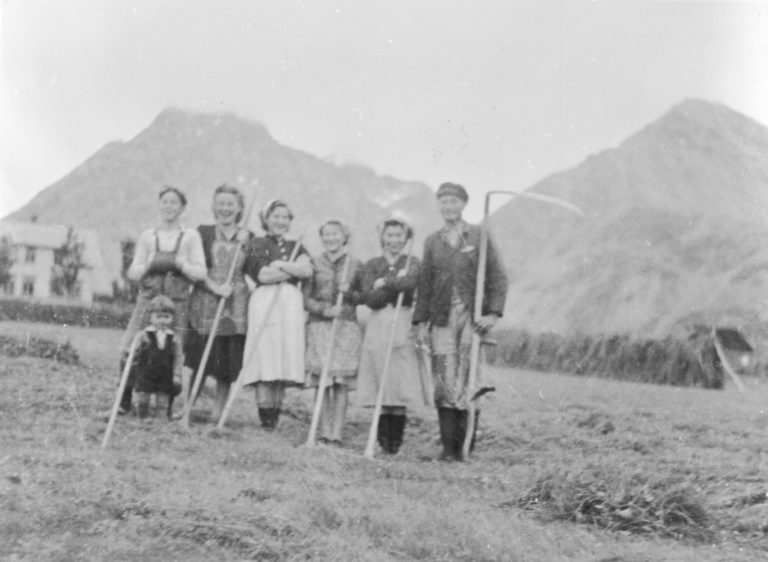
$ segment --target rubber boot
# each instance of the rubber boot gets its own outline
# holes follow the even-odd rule
[[[261,423],[262,428],[266,430],[270,430],[274,429],[274,420],[273,416],[274,408],[258,408],[258,412]]]
[[[130,373],[121,398],[118,413],[121,415],[126,415],[131,413],[132,409],[132,403],[133,389],[130,378]],[[119,364],[119,377],[118,382],[122,377],[122,376],[128,356],[128,354],[124,353],[121,358]]]
[[[443,448],[438,460],[447,461],[456,460],[457,456],[460,452],[457,447],[458,420],[456,414],[457,411],[449,408],[438,408],[438,414],[441,442]]]
[[[386,452],[390,454],[396,454],[403,443],[405,426],[407,421],[407,415],[392,415],[391,417],[389,429],[389,447]]]
[[[468,410],[455,410],[458,414],[458,429],[457,433],[458,443],[458,451],[457,460],[463,460],[463,446],[468,426],[469,412]],[[469,449],[470,452],[474,451],[480,412],[479,410],[475,410],[474,417],[475,417],[475,421]]]
[[[391,446],[390,442],[391,428],[390,430],[392,414],[381,413],[379,417],[377,432],[377,441],[383,451],[388,452]]]

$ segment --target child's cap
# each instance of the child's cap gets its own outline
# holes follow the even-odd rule
[[[173,301],[168,297],[164,295],[158,295],[151,300],[149,304],[149,312],[161,312],[166,313],[175,314],[175,307]]]

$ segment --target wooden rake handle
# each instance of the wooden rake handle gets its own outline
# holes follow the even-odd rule
[[[387,350],[385,355],[385,359],[376,399],[372,421],[364,454],[367,459],[373,459],[374,455],[380,415],[382,410],[383,404],[384,393],[386,386],[397,327],[399,314],[404,297],[404,291],[399,292],[395,307]],[[411,261],[413,245],[413,240],[411,240],[404,270],[407,274]]]
[[[205,368],[212,348],[213,343],[227,298],[220,296],[217,308],[211,328],[207,338],[205,348],[198,367],[190,394],[186,399],[182,420],[183,427],[189,428],[192,405],[197,396],[204,377]],[[242,250],[243,242],[238,241],[228,272],[226,280],[226,285],[231,285],[239,258]],[[254,194],[239,227],[243,229],[247,228],[256,198]],[[258,179],[253,183],[258,186]]]
[[[121,399],[126,387],[129,373],[134,359],[135,352],[142,334],[142,332],[138,332],[135,336],[131,344],[126,362],[122,372],[115,400],[111,411],[109,420],[101,446],[102,449],[106,448],[113,430],[117,415],[120,405]]]
[[[332,319],[331,333],[328,350],[326,356],[318,383],[318,390],[314,406],[313,413],[306,445],[310,447],[315,445],[320,416],[324,399],[325,389],[329,375],[332,358],[339,321],[337,316]],[[347,282],[352,259],[348,252],[342,275],[342,284]],[[336,301],[336,306],[340,307],[343,302],[344,292],[339,291]]]
[[[252,343],[251,353],[255,353],[259,341],[265,330],[267,323],[273,312],[278,302],[280,293],[284,283],[279,283],[265,314],[263,320],[258,329]],[[241,373],[236,380],[235,383],[231,385],[225,406],[217,423],[216,429],[221,430],[225,424],[232,406],[236,397],[243,385],[242,381],[243,377]],[[303,236],[299,236],[290,257],[288,261],[294,261],[297,257]],[[244,359],[244,364],[248,363]]]

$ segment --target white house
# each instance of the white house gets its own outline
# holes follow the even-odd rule
[[[62,225],[44,224],[34,222],[20,223],[0,222],[0,238],[5,238],[9,240],[14,250],[14,263],[11,269],[11,279],[0,291],[7,296],[47,299],[54,297],[51,291],[52,271],[59,257],[59,250],[64,244],[67,238],[68,228]],[[111,295],[112,289],[101,255],[98,238],[95,232],[86,230],[75,230],[78,240],[84,243],[84,260],[87,266],[79,271],[78,278],[80,288],[78,300],[86,305],[92,303],[94,294]]]

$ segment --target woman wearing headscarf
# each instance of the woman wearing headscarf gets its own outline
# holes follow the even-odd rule
[[[246,337],[243,366],[240,374],[243,385],[254,385],[261,426],[268,430],[274,429],[278,421],[287,386],[305,386],[304,360],[305,346],[303,297],[298,284],[312,275],[312,265],[308,254],[298,241],[285,239],[293,219],[293,213],[283,200],[274,200],[267,203],[259,216],[267,236],[254,239],[249,245],[243,271],[257,284],[249,300],[248,317],[249,330]]]
[[[321,226],[319,232],[325,251],[313,258],[314,275],[304,286],[304,304],[309,315],[306,334],[306,368],[309,386],[318,387],[321,374],[328,356],[329,346],[333,345],[320,420],[320,434],[319,441],[339,445],[342,440],[342,433],[348,402],[348,392],[354,390],[361,350],[362,332],[356,316],[356,306],[362,302],[362,263],[348,254],[349,231],[344,224],[336,220],[329,220]],[[334,319],[337,323],[335,339],[331,342],[332,326]],[[336,305],[341,291],[343,295],[342,305]]]
[[[245,252],[236,250],[255,237],[247,228],[238,226],[244,211],[244,197],[241,191],[235,187],[224,184],[214,190],[212,206],[215,224],[198,226],[198,231],[200,235],[208,274],[204,280],[195,282],[190,299],[189,330],[184,346],[185,359],[182,374],[182,396],[188,398],[194,375],[198,370],[221,298],[225,299],[203,375],[212,375],[216,380],[216,397],[211,417],[214,421],[219,417],[226,401],[230,386],[236,380],[242,366],[243,354],[247,324],[248,290],[243,271]],[[226,283],[236,252],[238,256],[230,283]]]
[[[364,337],[358,377],[358,402],[364,406],[374,406],[381,381],[393,326],[395,333],[378,427],[377,440],[383,451],[389,454],[396,454],[402,444],[407,417],[407,407],[415,396],[419,396],[417,359],[411,329],[411,313],[420,270],[419,260],[408,255],[409,240],[414,236],[410,226],[402,220],[393,218],[384,221],[379,229],[380,239],[383,255],[369,260],[363,268],[362,290],[364,302],[372,311]],[[395,307],[401,291],[403,295],[401,308],[395,320]]]
[[[132,262],[127,272],[128,279],[139,282],[139,291],[130,321],[121,342],[121,372],[135,334],[144,328],[148,321],[148,304],[155,296],[164,295],[172,299],[176,308],[175,321],[175,330],[181,343],[186,334],[188,307],[191,284],[195,281],[205,279],[206,269],[201,239],[197,230],[180,226],[180,218],[187,204],[186,195],[176,187],[166,186],[159,192],[159,208],[160,220],[157,227],[144,231],[137,241]],[[133,381],[129,380],[121,399],[120,412],[124,414],[131,411]]]
[[[445,223],[441,229],[427,237],[424,246],[422,275],[419,283],[418,300],[413,317],[414,324],[419,324],[420,338],[430,339],[432,354],[432,369],[442,445],[441,460],[462,460],[462,449],[468,425],[469,401],[473,398],[468,387],[470,352],[473,330],[483,334],[492,328],[503,313],[507,289],[506,275],[495,244],[489,236],[483,299],[482,316],[473,318],[481,235],[481,227],[466,223],[461,216],[468,199],[467,191],[461,185],[447,182],[440,185],[437,192],[438,207]],[[481,389],[481,371],[475,384]],[[480,415],[477,407],[476,418]]]

